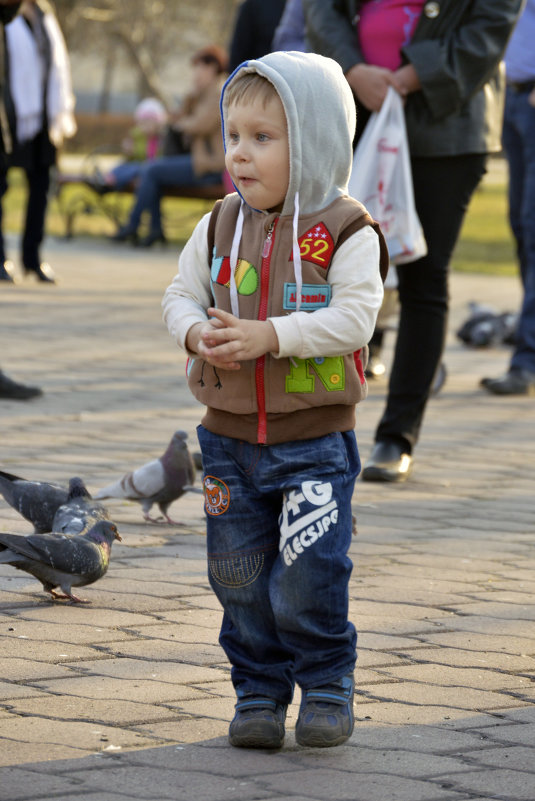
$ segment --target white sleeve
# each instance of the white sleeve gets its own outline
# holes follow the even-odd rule
[[[342,355],[354,352],[368,343],[374,330],[375,323],[383,298],[383,285],[379,270],[380,252],[378,235],[370,226],[366,226],[354,234],[336,250],[328,275],[331,290],[331,299],[328,307],[318,309],[312,312],[294,312],[286,316],[269,318],[275,329],[279,343],[279,350],[275,357],[290,357],[307,358]]]
[[[162,301],[163,317],[170,334],[180,347],[186,350],[185,342],[188,330],[196,323],[208,320],[206,309],[212,305],[213,301],[210,284],[210,263],[208,251],[207,233],[210,216],[209,212],[198,223],[180,255],[178,263],[178,272],[165,292]]]

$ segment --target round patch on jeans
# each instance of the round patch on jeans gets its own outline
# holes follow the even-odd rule
[[[228,486],[221,480],[208,474],[204,479],[203,486],[205,498],[205,508],[208,515],[217,516],[222,514],[228,509],[230,501],[230,492]]]

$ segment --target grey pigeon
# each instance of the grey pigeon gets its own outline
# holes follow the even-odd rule
[[[202,492],[192,486],[195,479],[195,467],[186,443],[187,433],[178,429],[174,434],[164,454],[160,457],[147,463],[135,470],[126,474],[116,482],[98,491],[95,495],[95,499],[112,498],[122,498],[139,502],[142,507],[145,520],[158,522],[148,514],[153,504],[157,504],[163,516],[168,523],[178,523],[169,517],[167,510],[171,503],[182,496],[187,491]]]
[[[36,533],[51,532],[54,516],[58,508],[68,500],[69,492],[68,488],[56,484],[37,481],[31,481],[6,472],[0,471],[0,491],[7,503],[17,511],[27,520],[33,524]]]
[[[95,582],[105,574],[108,568],[113,539],[122,540],[116,527],[111,521],[99,521],[83,535],[69,535],[56,533],[42,534],[33,534],[26,536],[0,532],[0,563],[10,564],[16,568],[28,572],[42,582],[44,590],[50,593],[54,599],[70,599],[74,602],[89,603],[72,594],[72,587],[84,586]],[[62,588],[64,596],[54,590],[57,586]]]
[[[53,533],[80,534],[85,532],[100,520],[110,520],[108,512],[102,504],[92,498],[82,479],[75,477],[70,479],[68,497],[66,502],[57,509],[52,522],[52,529]]]

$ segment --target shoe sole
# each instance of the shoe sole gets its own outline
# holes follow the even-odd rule
[[[264,749],[278,749],[282,747],[284,740],[284,734],[275,736],[266,734],[265,728],[260,722],[256,725],[251,725],[247,733],[242,735],[229,734],[229,743],[234,747]]]
[[[406,481],[412,471],[411,467],[404,472],[392,472],[380,467],[369,466],[364,468],[361,477],[362,481],[400,483]]]
[[[340,735],[336,738],[331,739],[327,738],[320,732],[315,732],[311,731],[308,735],[299,735],[296,731],[296,742],[301,746],[319,748],[334,747],[342,744],[350,738],[352,733],[345,735]]]

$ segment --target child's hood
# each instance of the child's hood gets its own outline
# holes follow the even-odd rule
[[[292,51],[271,53],[258,60],[251,60],[240,65],[228,79],[222,91],[221,108],[224,140],[227,115],[226,90],[239,73],[256,72],[270,81],[277,91],[283,105],[288,125],[290,164],[289,186],[282,211],[283,215],[294,214],[297,192],[299,212],[304,214],[324,208],[341,195],[346,194],[353,158],[352,146],[356,121],[354,97],[340,67],[334,60],[315,54]]]

